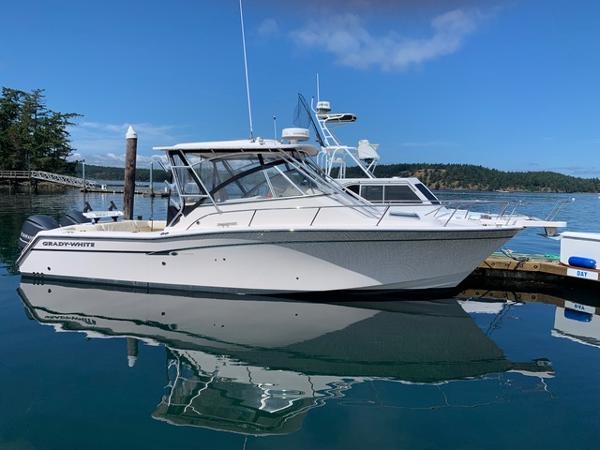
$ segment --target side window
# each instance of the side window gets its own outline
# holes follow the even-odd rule
[[[358,195],[359,195],[360,186],[358,185],[348,185],[350,186],[345,186],[346,189],[353,192],[354,193]]]
[[[387,202],[421,202],[421,201],[417,194],[407,185],[385,185],[385,196],[384,200]]]
[[[367,200],[374,202],[383,202],[383,186],[379,185],[362,185],[361,192],[361,196]]]
[[[186,204],[194,203],[200,199],[205,197],[204,193],[194,178],[192,170],[186,164],[178,154],[173,154],[171,162],[173,166],[172,171],[174,173],[180,192],[183,197],[183,202]]]
[[[421,183],[416,183],[415,185],[418,190],[433,204],[440,204],[439,200],[435,196],[426,186]]]

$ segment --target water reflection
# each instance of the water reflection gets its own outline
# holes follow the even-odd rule
[[[460,380],[470,383],[468,398],[458,399],[462,406],[474,406],[491,400],[483,381],[517,373],[536,384],[541,395],[545,395],[545,379],[555,376],[551,363],[541,355],[535,361],[510,361],[485,330],[478,326],[467,312],[491,314],[500,320],[509,303],[474,298],[392,302],[313,303],[261,297],[207,297],[104,289],[87,285],[39,284],[22,282],[19,291],[29,316],[60,331],[83,332],[89,337],[121,337],[127,340],[127,363],[136,364],[139,342],[166,347],[166,375],[164,393],[152,414],[153,418],[177,425],[193,426],[252,435],[288,434],[299,430],[310,409],[325,405],[329,399],[340,398],[355,385],[376,380],[400,383],[419,389],[436,386],[439,394],[435,400],[429,394],[416,396],[417,407],[437,408],[453,406],[444,393],[445,386]],[[505,389],[519,388],[505,382]]]
[[[469,289],[458,294],[459,301],[465,310],[471,313],[492,314],[500,317],[513,305],[538,302],[555,305],[553,329],[549,331],[553,337],[568,339],[577,343],[600,348],[600,300],[595,290],[577,290],[573,292],[565,291],[562,295],[572,298],[578,298],[577,302],[550,294],[507,291],[498,291],[474,289]]]

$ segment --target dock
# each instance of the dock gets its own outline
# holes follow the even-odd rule
[[[81,191],[89,193],[124,194],[124,186],[110,186],[102,185],[98,182],[93,180],[43,171],[36,171],[0,170],[0,181],[5,182],[14,183],[25,182],[30,183],[37,187],[37,183],[42,182],[50,183],[69,187],[80,188]],[[135,195],[142,195],[152,197],[169,197],[169,192],[153,190],[149,188],[136,188]]]
[[[118,194],[123,194],[124,190],[122,186],[109,186],[105,188],[99,187],[86,188],[85,192],[90,193]],[[159,191],[147,189],[136,189],[135,192],[136,195],[142,195],[148,197],[162,197],[164,198],[169,196],[169,192]]]
[[[600,270],[595,270],[565,265],[561,263],[557,257],[549,255],[536,255],[514,254],[508,255],[500,253],[494,253],[480,264],[471,277],[482,279],[513,283],[518,282],[524,282],[551,285],[573,285],[600,288]]]
[[[13,182],[11,183],[26,182],[33,183],[44,182],[73,187],[80,187],[89,190],[97,187],[97,183],[91,180],[87,180],[83,178],[54,173],[44,171],[30,170],[32,171],[10,170],[0,170],[0,181]]]

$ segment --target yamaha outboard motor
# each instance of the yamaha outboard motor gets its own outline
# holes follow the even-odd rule
[[[64,216],[59,219],[60,226],[62,227],[90,222],[90,219],[86,218],[81,211],[72,210]]]
[[[26,219],[22,226],[18,242],[20,250],[22,249],[41,231],[54,229],[60,226],[58,222],[52,217],[44,215],[33,215]]]

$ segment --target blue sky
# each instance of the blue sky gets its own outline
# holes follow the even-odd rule
[[[272,137],[272,114],[277,114],[279,127],[291,124],[298,91],[310,98],[315,92],[315,72],[320,72],[322,97],[332,101],[334,109],[355,112],[360,121],[339,131],[349,145],[362,137],[381,144],[382,162],[446,162],[472,163],[509,170],[553,170],[581,176],[600,176],[600,2],[589,1],[356,0],[304,1],[245,0],[246,27],[256,135]],[[207,1],[37,1],[3,2],[0,35],[0,85],[22,89],[45,88],[50,108],[84,114],[72,132],[74,147],[90,162],[121,165],[126,125],[137,128],[142,162],[154,153],[150,147],[185,141],[248,137],[248,133],[237,0]]]

